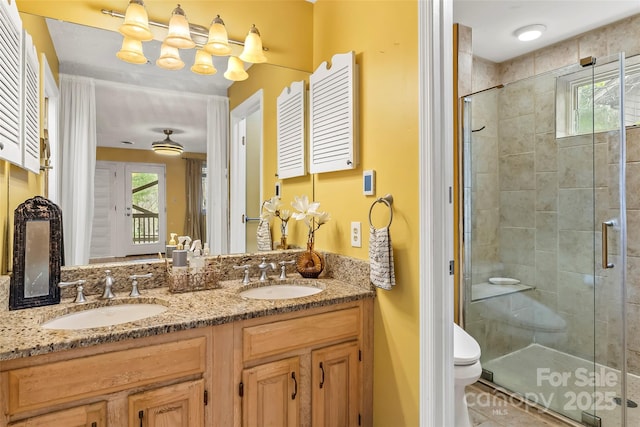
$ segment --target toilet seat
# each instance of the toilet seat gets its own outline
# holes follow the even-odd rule
[[[476,340],[465,331],[461,327],[454,323],[454,365],[458,366],[471,365],[475,363],[480,359],[481,353],[480,347]]]

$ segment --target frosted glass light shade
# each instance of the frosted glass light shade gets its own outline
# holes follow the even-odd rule
[[[267,61],[262,48],[262,43],[258,29],[253,24],[245,40],[244,47],[243,51],[239,57],[242,61],[253,63],[263,63]]]
[[[169,24],[167,36],[164,40],[164,43],[176,48],[183,49],[189,49],[195,47],[195,42],[192,40],[187,19],[183,9],[178,5],[173,11]]]
[[[148,41],[153,39],[153,35],[149,29],[148,16],[142,0],[131,0],[126,10],[123,24],[118,29],[120,33],[126,37],[141,41]]]
[[[156,141],[152,143],[152,150],[158,154],[165,155],[180,155],[183,151],[183,146],[180,144],[170,139],[170,135],[174,132],[170,129],[166,129],[162,131],[165,133],[166,137],[165,139],[160,141]]]
[[[190,70],[195,73],[205,75],[212,75],[218,72],[213,64],[211,54],[204,50],[201,49],[196,51],[196,54],[194,63]]]
[[[247,79],[248,75],[244,69],[244,66],[242,62],[239,58],[230,55],[228,62],[228,66],[227,70],[224,74],[224,77],[232,81],[242,81]]]
[[[223,21],[218,14],[217,16],[212,22],[209,32],[208,40],[204,47],[205,50],[210,53],[217,56],[225,56],[230,54],[232,50],[228,41],[228,35]]]
[[[180,58],[178,49],[165,43],[163,43],[161,47],[161,53],[160,57],[156,60],[156,65],[162,68],[170,70],[178,70],[184,68],[184,63]]]
[[[121,50],[116,53],[116,56],[123,61],[134,64],[144,64],[148,62],[147,58],[144,55],[142,47],[142,42],[125,36],[123,39]]]

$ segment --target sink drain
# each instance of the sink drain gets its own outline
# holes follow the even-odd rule
[[[627,399],[627,405],[625,405],[629,408],[634,408],[638,407],[638,404],[635,402],[629,399]],[[614,400],[617,405],[621,406],[622,402],[622,398],[620,397],[615,397]]]

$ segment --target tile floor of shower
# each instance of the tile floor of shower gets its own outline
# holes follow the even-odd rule
[[[580,420],[582,409],[586,409],[594,401],[601,405],[594,413],[602,419],[602,427],[621,427],[621,409],[612,400],[620,395],[619,371],[602,365],[597,365],[595,371],[597,380],[599,385],[595,394],[592,385],[579,387],[586,377],[594,372],[592,362],[537,344],[532,344],[524,348],[492,360],[483,363],[483,368],[492,371],[494,375],[494,383],[507,390],[515,391],[540,405],[557,412],[561,412],[575,420]],[[564,423],[533,407],[522,404],[516,399],[493,390],[477,382],[468,389],[467,399],[474,426],[490,427],[525,426],[561,426],[582,424]],[[627,399],[640,404],[640,377],[627,373]],[[640,407],[627,407],[627,426],[640,426]],[[559,375],[565,375],[566,379],[561,380]]]

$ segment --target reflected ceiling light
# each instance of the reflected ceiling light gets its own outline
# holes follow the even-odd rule
[[[210,53],[203,49],[198,49],[196,53],[194,65],[190,68],[192,72],[199,74],[206,75],[211,75],[216,74],[217,70],[213,64],[212,57]]]
[[[184,11],[179,4],[173,11],[169,23],[168,32],[166,38],[164,39],[164,43],[170,46],[180,49],[190,49],[195,47],[195,43],[191,37],[188,20]]]
[[[212,21],[208,31],[206,27],[195,24],[189,24],[185,12],[179,4],[173,11],[169,24],[149,20],[142,0],[130,0],[126,15],[120,12],[102,9],[102,13],[114,17],[125,18],[125,22],[120,26],[120,31],[125,37],[140,41],[152,40],[153,36],[149,30],[149,25],[168,29],[167,35],[162,44],[160,58],[156,59],[156,64],[160,67],[171,70],[176,70],[184,67],[184,62],[180,59],[178,49],[187,49],[195,47],[216,56],[230,56],[228,68],[224,74],[225,78],[234,81],[241,81],[249,78],[242,61],[253,63],[261,63],[268,62],[264,52],[270,50],[263,46],[260,33],[254,24],[251,28],[244,42],[236,40],[229,39],[224,21],[217,15]],[[141,45],[134,44],[127,40],[123,40],[123,49],[115,55],[122,60],[137,64],[149,62],[144,57]],[[216,73],[212,59],[205,57],[203,53],[196,52],[196,59],[191,69],[194,73],[211,75]],[[231,44],[240,46],[244,48],[239,57],[231,57],[232,49]]]
[[[142,48],[142,42],[125,36],[123,39],[121,50],[115,55],[122,60],[134,64],[144,64],[148,62],[147,58],[144,55]]]
[[[126,37],[141,41],[148,41],[153,39],[153,35],[149,28],[148,16],[144,4],[142,0],[131,0],[126,10],[123,24],[117,30]]]
[[[183,146],[180,144],[171,140],[170,135],[174,132],[170,129],[162,130],[166,136],[164,140],[152,142],[152,147],[153,151],[159,154],[166,155],[178,155],[182,154],[183,150]]]
[[[530,25],[517,29],[513,34],[521,41],[531,41],[536,39],[540,37],[545,30],[546,32],[546,26],[541,24],[533,24],[535,25]]]
[[[221,56],[225,56],[230,55],[232,50],[229,44],[227,31],[223,21],[220,17],[220,15],[217,15],[212,22],[209,32],[208,40],[204,47],[205,50],[214,55]]]
[[[246,37],[243,51],[239,57],[243,61],[253,63],[261,63],[266,62],[266,57],[263,52],[262,43],[258,29],[253,24]]]
[[[244,69],[244,65],[240,59],[234,56],[230,56],[228,62],[228,66],[227,70],[224,74],[224,77],[232,81],[242,81],[247,79],[248,75]]]
[[[156,60],[156,65],[162,68],[169,70],[178,70],[183,68],[185,64],[180,58],[178,49],[165,43],[163,43],[161,47],[161,52],[160,57]]]

